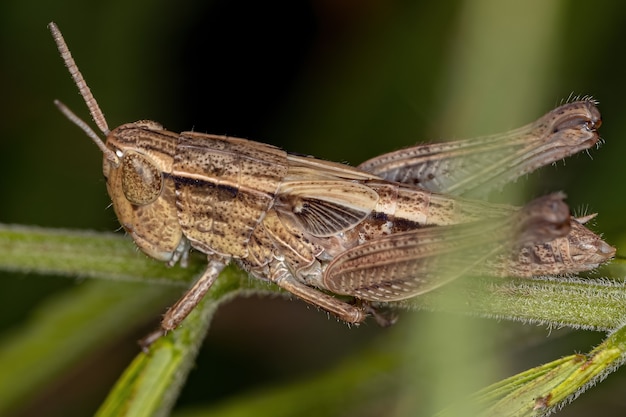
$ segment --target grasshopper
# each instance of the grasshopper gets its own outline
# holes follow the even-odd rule
[[[57,26],[52,22],[49,26],[60,53],[93,118],[106,140],[102,141],[92,129],[60,102],[55,101],[60,110],[86,133],[103,153],[103,172],[115,212],[123,228],[146,255],[171,265],[185,265],[191,248],[207,254],[208,267],[186,293],[164,314],[160,330],[146,340],[147,345],[164,333],[176,328],[207,292],[227,263],[235,262],[256,278],[268,280],[307,302],[329,312],[348,323],[361,323],[373,309],[369,304],[401,300],[428,292],[470,271],[495,275],[524,277],[570,274],[595,268],[613,256],[616,250],[572,217],[561,193],[538,198],[521,208],[469,199],[461,195],[481,192],[597,144],[601,116],[593,100],[586,98],[562,105],[530,125],[509,133],[475,140],[416,146],[374,158],[356,168],[315,158],[291,154],[273,146],[243,139],[192,132],[173,133],[154,121],[137,121],[110,130],[96,101],[78,69]],[[348,303],[343,296],[356,300]]]

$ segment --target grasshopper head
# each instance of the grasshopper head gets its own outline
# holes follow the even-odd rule
[[[106,147],[116,155],[118,161],[112,161],[105,155],[103,159],[103,172],[106,178],[107,189],[119,221],[142,251],[154,258],[173,264],[180,258],[181,247],[187,247],[178,219],[176,204],[175,184],[171,176],[176,135],[163,129],[159,124],[147,120],[120,126],[107,135]]]
[[[174,264],[182,257],[184,262],[189,245],[182,233],[178,220],[175,201],[175,187],[170,175],[172,167],[176,135],[163,129],[158,123],[146,121],[123,125],[110,132],[104,116],[71,55],[59,29],[53,22],[49,26],[60,53],[82,96],[98,128],[106,137],[106,143],[82,120],[61,103],[55,100],[56,105],[67,117],[87,134],[103,153],[103,172],[106,178],[108,192],[119,221],[141,250],[151,257]]]

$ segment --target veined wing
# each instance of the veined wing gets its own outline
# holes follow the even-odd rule
[[[325,161],[312,157],[287,154],[288,169],[277,191],[273,207],[282,221],[289,225],[316,237],[329,237],[353,228],[371,214],[380,198],[375,191],[361,182],[369,180],[380,180],[376,176],[347,165]]]
[[[361,164],[358,168],[391,181],[418,185],[431,191],[455,195],[472,196],[480,196],[540,167],[554,162],[591,147],[599,141],[597,129],[601,124],[601,116],[593,99],[585,99],[563,105],[551,111],[533,123],[506,133],[466,140],[420,145],[385,154],[371,159]]]
[[[506,250],[551,241],[569,234],[571,217],[561,194],[553,194],[535,200],[512,215],[500,218],[448,226],[429,227],[379,238],[345,251],[330,263],[324,273],[323,286],[334,293],[349,295],[372,301],[392,301],[406,299],[432,290],[468,272],[487,259]]]
[[[280,186],[275,199],[274,208],[281,219],[316,237],[329,237],[353,228],[371,214],[379,199],[378,194],[370,188],[359,183],[342,180],[309,180],[307,181],[283,181]]]

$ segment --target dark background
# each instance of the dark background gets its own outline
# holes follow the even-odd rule
[[[517,203],[554,190],[565,190],[572,208],[601,213],[594,227],[619,249],[626,229],[623,156],[626,149],[626,115],[623,46],[626,35],[626,6],[614,1],[528,2],[512,6],[494,2],[328,1],[124,1],[84,2],[62,0],[54,1],[4,1],[0,6],[0,98],[0,222],[64,228],[110,231],[118,228],[101,176],[101,157],[95,147],[55,109],[51,101],[57,97],[88,121],[87,112],[62,63],[45,24],[55,20],[112,127],[144,118],[159,121],[172,131],[191,130],[236,136],[271,143],[296,152],[354,164],[378,154],[421,141],[465,137],[507,130],[532,121],[572,94],[591,94],[599,100],[604,122],[600,132],[606,143],[601,148],[544,169],[524,182],[525,193],[510,198]],[[220,311],[181,401],[181,405],[213,403],[247,389],[300,376],[350,355],[359,344],[384,336],[384,331],[373,326],[352,330],[295,301],[248,299],[234,302]],[[134,339],[142,328],[89,357],[35,393],[21,415],[91,414],[135,352]],[[36,305],[78,282],[65,278],[16,275],[0,274],[0,332],[17,329]],[[621,371],[566,409],[563,415],[587,415],[598,408],[618,414],[624,411],[619,395],[626,383]],[[576,351],[587,351],[603,337],[592,332],[574,332],[545,345],[538,356],[526,356],[500,376]],[[503,332],[519,324],[500,323]]]

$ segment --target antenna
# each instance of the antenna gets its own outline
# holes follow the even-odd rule
[[[99,129],[105,136],[111,133],[103,113],[78,68],[60,31],[55,23],[51,22],[48,26],[62,58],[89,110],[93,120]],[[118,156],[111,150],[107,148],[105,144],[91,128],[60,101],[55,100],[55,104],[64,115],[86,133],[99,148],[108,160],[117,165],[120,162]]]

